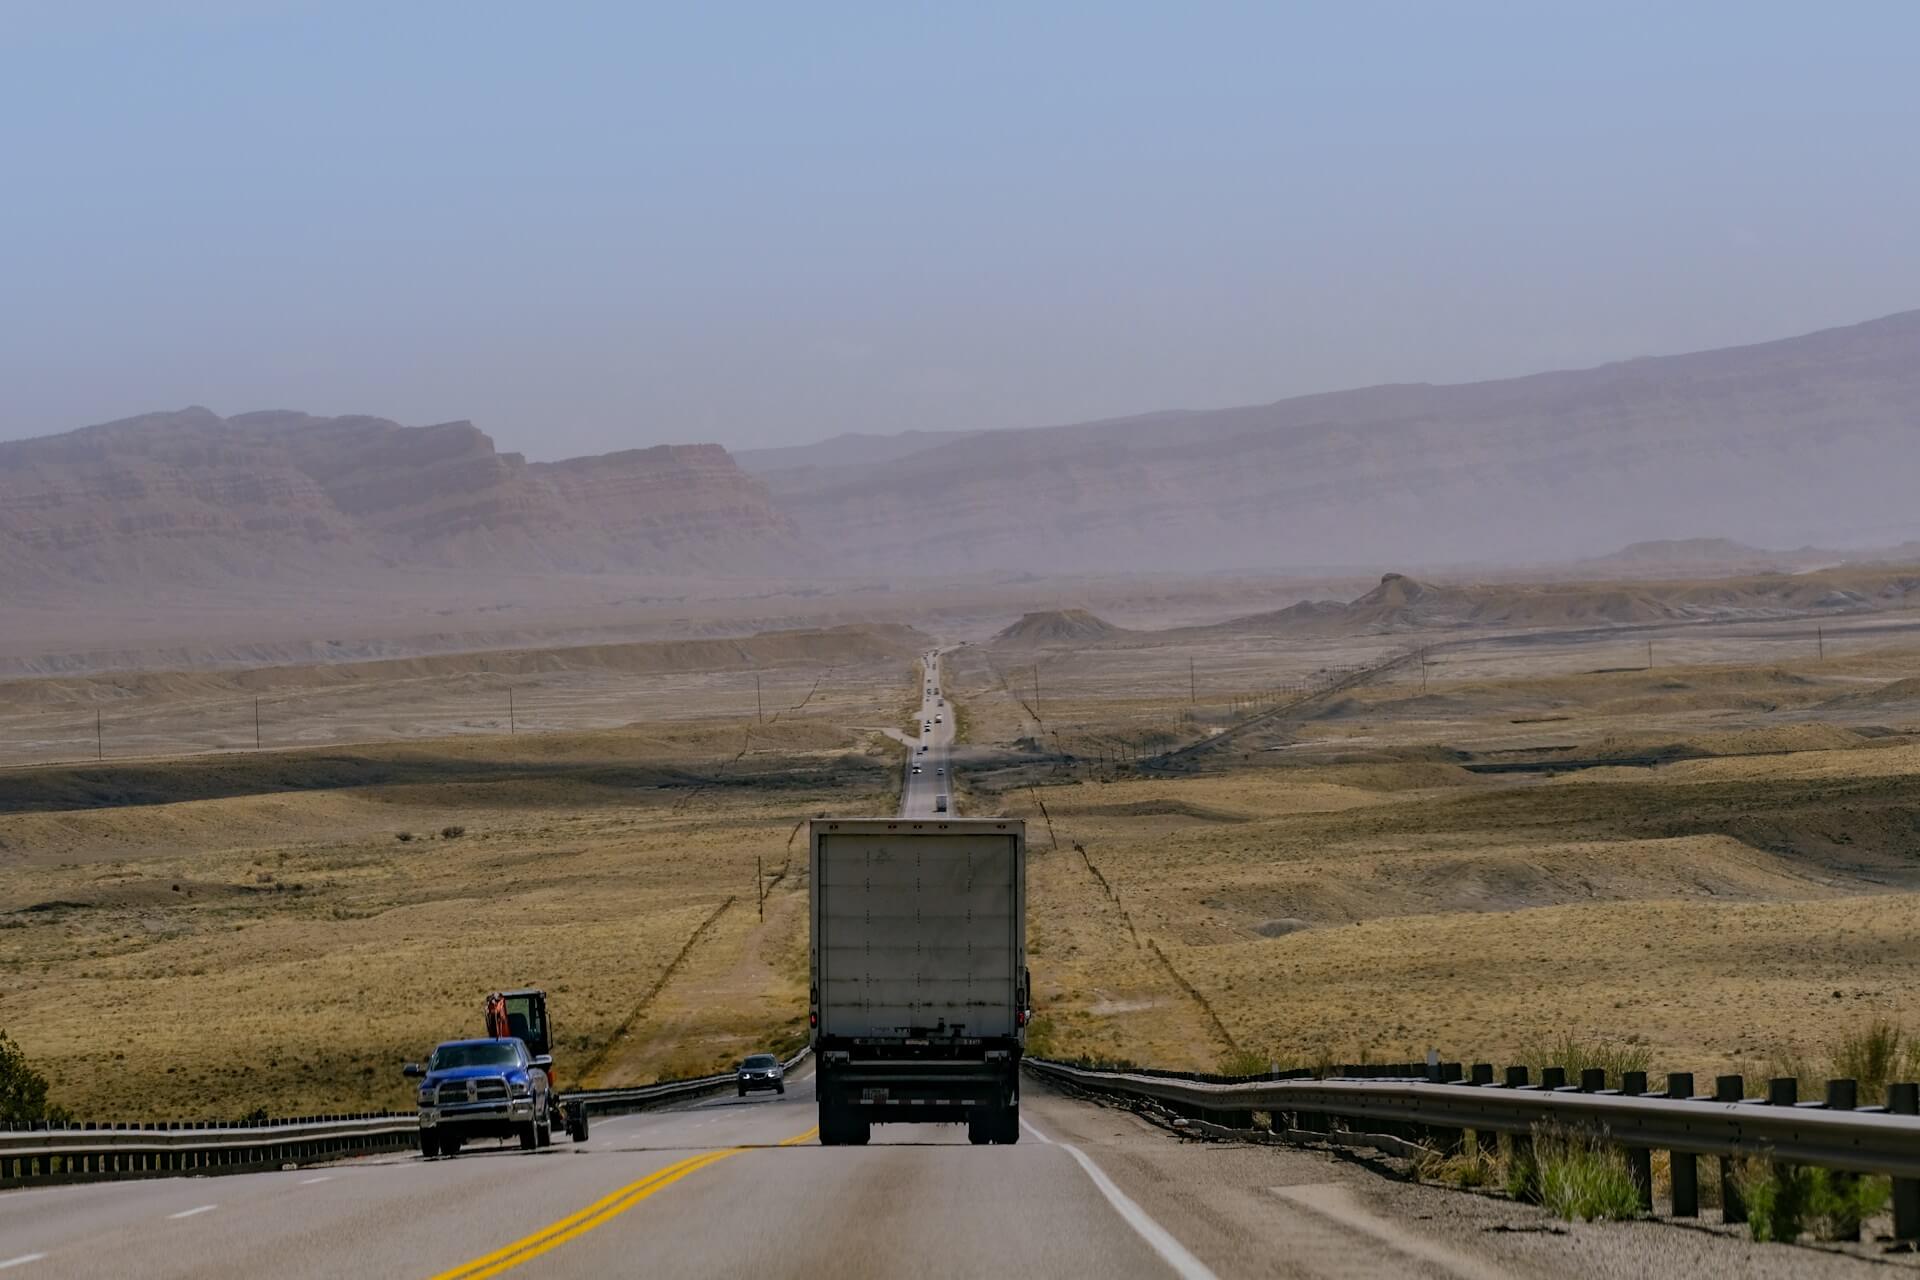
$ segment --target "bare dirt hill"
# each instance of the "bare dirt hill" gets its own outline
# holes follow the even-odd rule
[[[1093,643],[1114,638],[1123,634],[1123,630],[1083,609],[1066,609],[1025,613],[1018,621],[999,632],[991,642],[994,646],[1013,647]]]
[[[1907,608],[1920,603],[1920,567],[1845,566],[1817,572],[1717,579],[1515,584],[1431,585],[1401,574],[1387,574],[1376,589],[1350,602],[1312,601],[1223,623],[1209,630],[1250,632],[1287,631],[1332,634],[1424,628],[1500,627],[1511,628],[1609,626],[1698,620],[1773,619],[1805,615],[1840,614]]]

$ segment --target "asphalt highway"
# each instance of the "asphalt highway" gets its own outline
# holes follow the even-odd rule
[[[941,680],[940,650],[932,650],[922,656],[923,696],[919,719],[921,730],[918,738],[909,740],[910,759],[902,791],[900,817],[936,817],[939,796],[950,796],[951,748],[955,738],[952,709],[946,705]],[[948,813],[958,812],[950,799]]]

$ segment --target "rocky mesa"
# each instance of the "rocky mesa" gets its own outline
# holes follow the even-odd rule
[[[201,407],[116,421],[56,436],[0,444],[0,580],[16,586],[64,582],[112,584],[138,578],[198,582],[252,579],[298,571],[330,576],[400,567],[672,572],[758,568],[792,550],[793,526],[771,504],[763,483],[741,471],[720,445],[668,445],[544,465],[502,451],[469,421],[413,428],[370,416],[323,418],[292,412],[249,413],[224,419]]]

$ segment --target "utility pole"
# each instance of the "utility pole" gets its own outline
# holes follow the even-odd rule
[[[1195,670],[1195,659],[1190,656],[1190,705],[1197,704],[1197,676]]]
[[[513,689],[510,684],[508,688],[509,712],[509,720],[510,736],[514,735],[517,731]]]
[[[103,741],[101,712],[96,709],[96,760],[103,760]]]
[[[1818,649],[1818,655],[1820,660],[1824,661],[1824,632],[1823,627],[1817,626],[1816,630]]]
[[[1653,669],[1653,642],[1649,640],[1646,646],[1647,654],[1646,669],[1650,671]]]
[[[764,714],[760,674],[755,672],[756,696],[756,718],[758,722],[764,723]]]
[[[759,915],[759,920],[764,924],[764,878],[762,858],[761,854],[756,851],[756,896]]]
[[[1034,693],[1034,714],[1037,719],[1039,716],[1040,694],[1040,688],[1038,674],[1038,665],[1036,661],[1033,671]]]
[[[260,701],[257,695],[254,699],[254,723],[256,742],[256,750],[261,749],[261,732]]]

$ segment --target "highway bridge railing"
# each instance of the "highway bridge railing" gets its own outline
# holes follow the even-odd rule
[[[129,1178],[259,1172],[347,1157],[410,1149],[419,1141],[416,1111],[325,1115],[267,1120],[107,1124],[38,1122],[24,1127],[0,1127],[0,1187]],[[716,1092],[736,1083],[734,1072],[628,1088],[573,1091],[562,1095],[571,1104],[585,1105],[592,1112],[635,1111]],[[783,1065],[789,1072],[807,1058],[804,1048]]]
[[[1576,1132],[1623,1148],[1645,1210],[1653,1209],[1649,1152],[1669,1151],[1674,1217],[1698,1216],[1698,1158],[1719,1158],[1724,1220],[1744,1220],[1735,1163],[1746,1158],[1892,1178],[1895,1239],[1920,1239],[1920,1089],[1911,1083],[1891,1084],[1885,1106],[1857,1106],[1853,1080],[1830,1080],[1825,1100],[1800,1102],[1795,1079],[1770,1080],[1766,1099],[1747,1098],[1741,1076],[1718,1076],[1713,1096],[1696,1096],[1691,1073],[1673,1073],[1663,1092],[1648,1092],[1645,1072],[1627,1072],[1608,1090],[1603,1072],[1587,1071],[1577,1086],[1552,1067],[1534,1084],[1526,1067],[1510,1067],[1497,1082],[1491,1064],[1414,1066],[1368,1078],[1356,1067],[1347,1075],[1316,1079],[1307,1071],[1240,1080],[1135,1070],[1106,1070],[1029,1057],[1025,1065],[1036,1074],[1084,1092],[1138,1105],[1148,1103],[1225,1135],[1252,1131],[1254,1112],[1266,1113],[1273,1133],[1338,1141],[1360,1121],[1368,1128],[1359,1143],[1403,1152],[1415,1145],[1442,1152],[1458,1145],[1465,1131],[1526,1141],[1539,1132]]]

